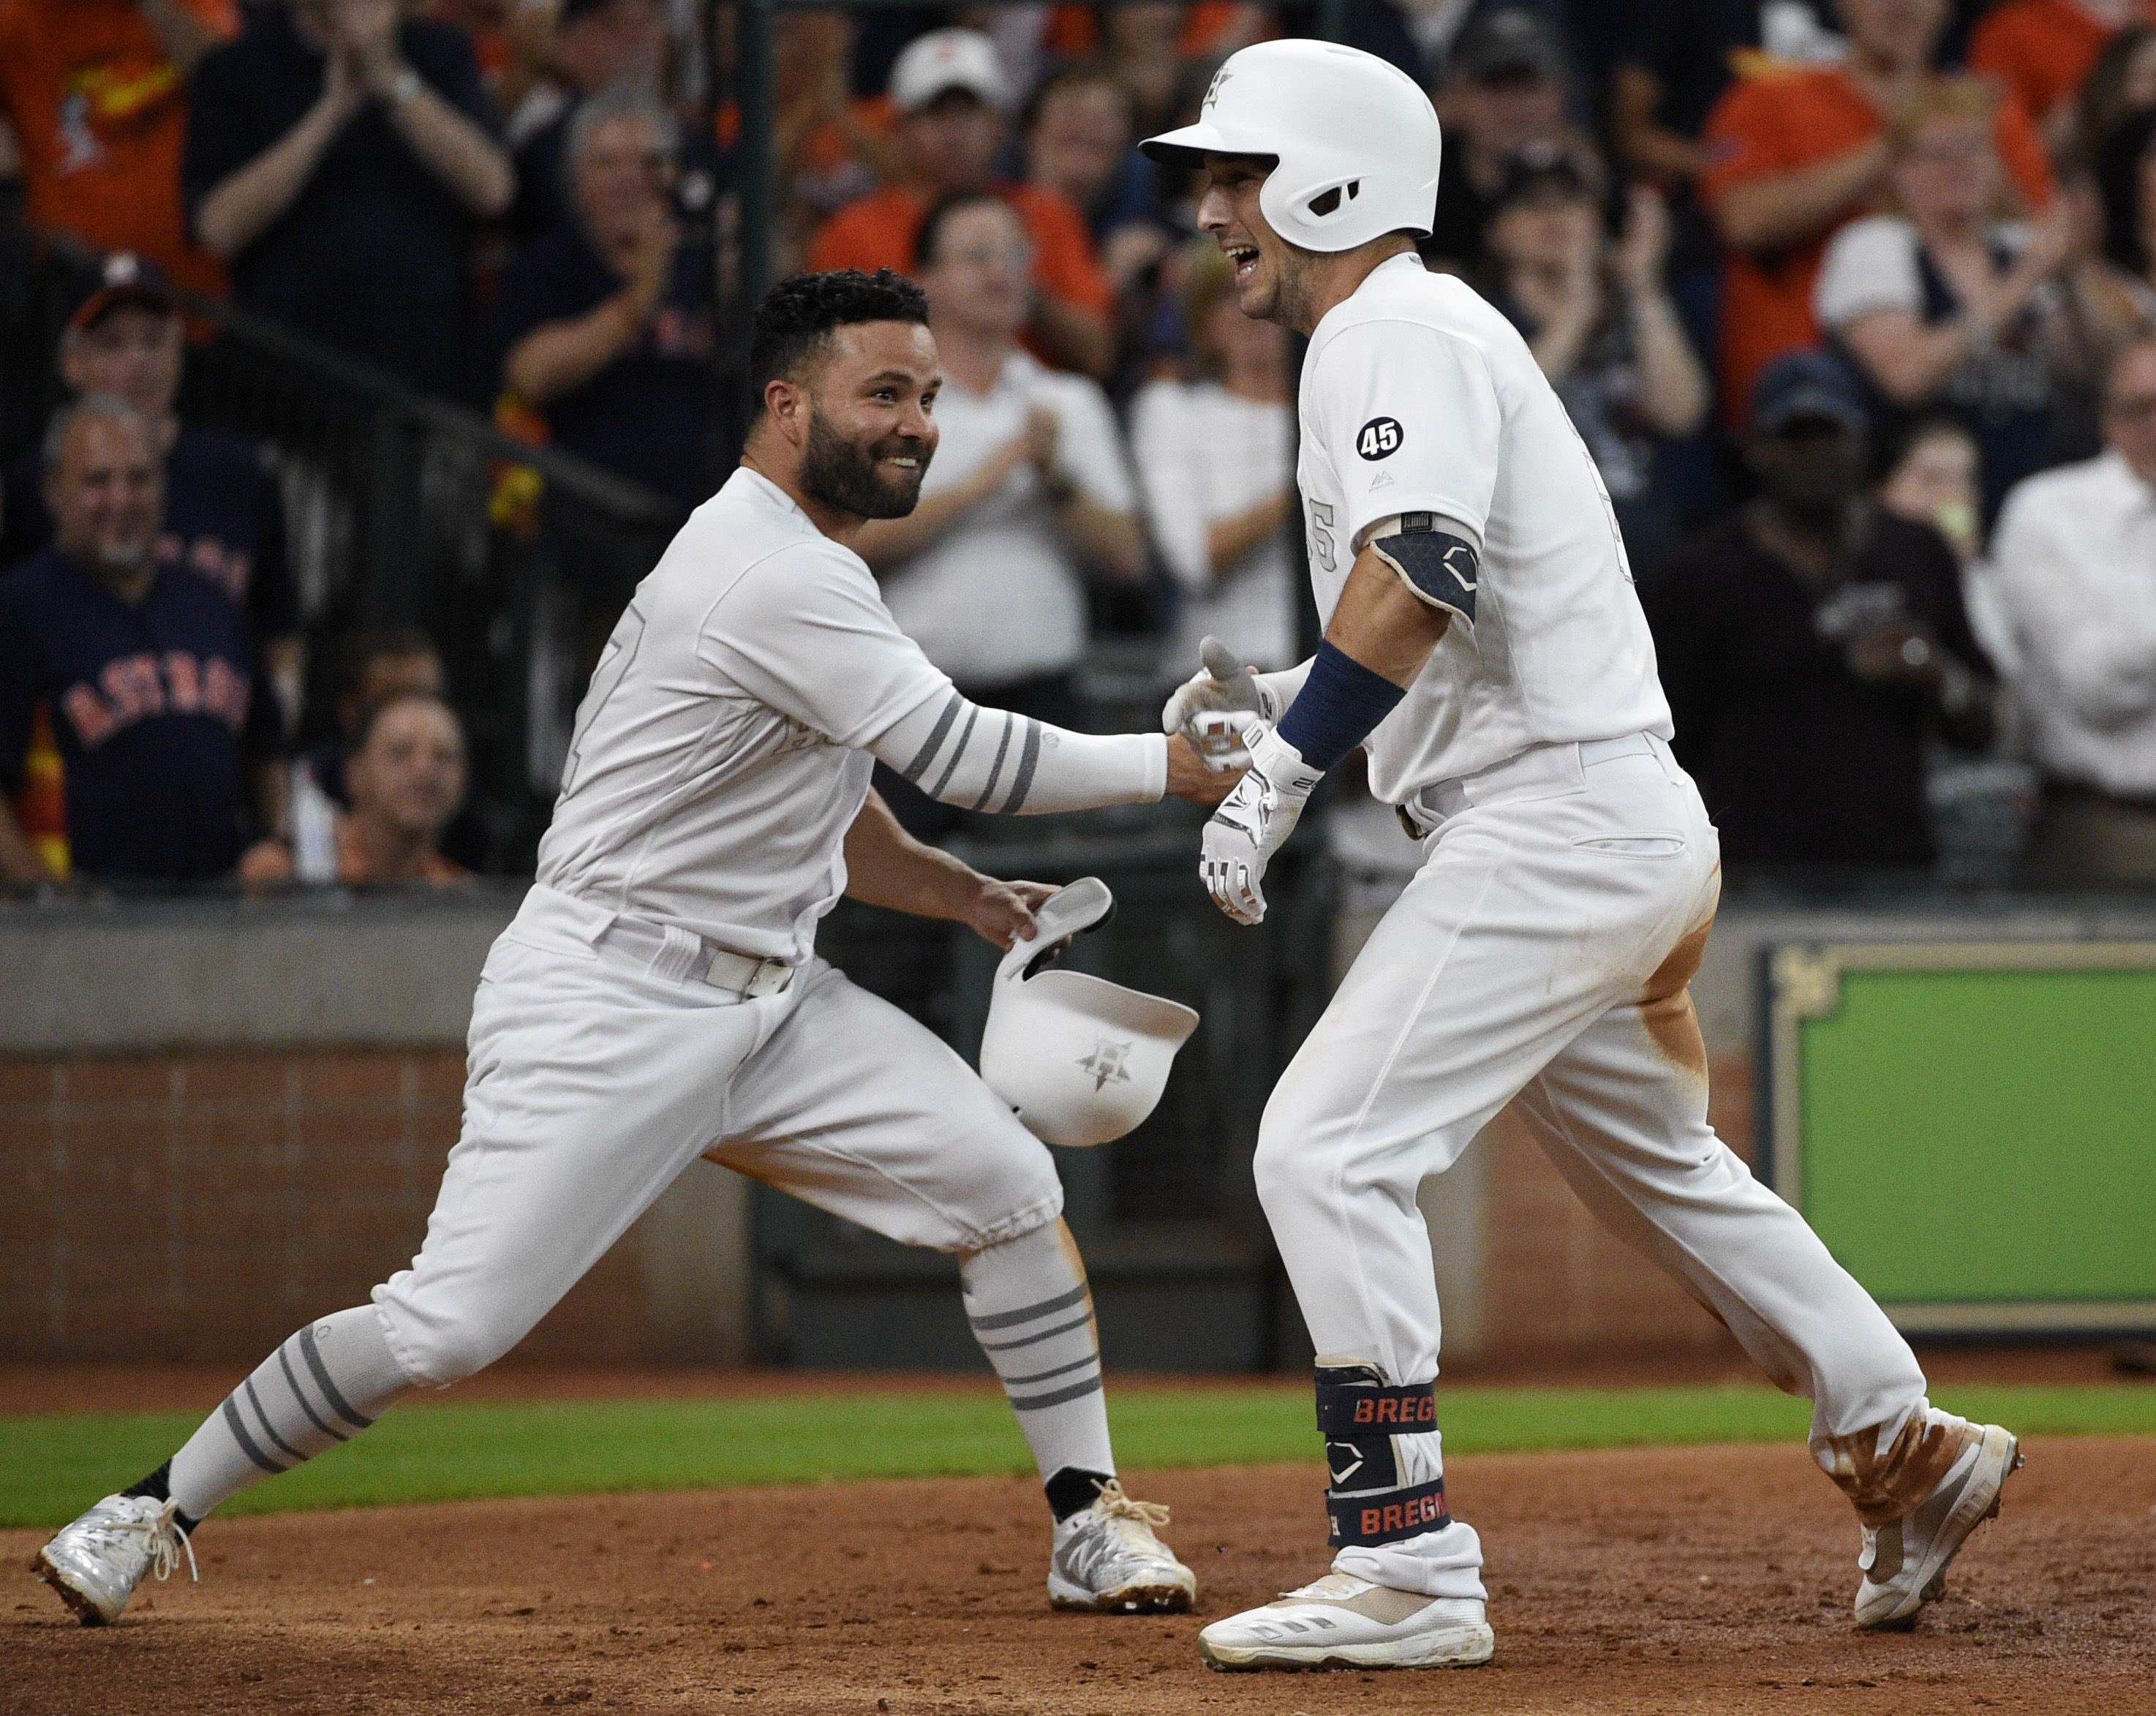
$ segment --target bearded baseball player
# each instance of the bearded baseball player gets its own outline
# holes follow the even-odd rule
[[[1792,1210],[1758,1184],[1707,1124],[1706,1052],[1688,994],[1718,902],[1717,840],[1693,784],[1671,758],[1671,721],[1609,503],[1588,452],[1517,330],[1460,280],[1425,272],[1413,241],[1430,229],[1440,162],[1439,121],[1414,82],[1368,54],[1303,40],[1251,46],[1225,61],[1195,123],[1142,145],[1153,159],[1207,172],[1199,218],[1232,260],[1242,311],[1304,334],[1299,474],[1311,573],[1326,638],[1312,660],[1275,676],[1243,673],[1217,652],[1168,704],[1163,722],[1250,769],[1204,830],[1201,876],[1220,909],[1245,924],[1263,917],[1265,870],[1322,776],[1362,746],[1373,792],[1400,809],[1424,863],[1375,932],[1269,1100],[1255,1154],[1257,1186],[1317,1350],[1317,1415],[1329,1464],[1332,1570],[1276,1602],[1205,1626],[1200,1650],[1219,1668],[1471,1665],[1492,1655],[1477,1533],[1448,1513],[1434,1394],[1441,1328],[1418,1183],[1450,1166],[1498,1111],[1513,1102],[1564,1177],[1604,1223],[1658,1261],[1723,1321],[1779,1385],[1815,1402],[1810,1447],[1856,1506],[1862,1531],[1857,1624],[1907,1626],[2018,1462],[2014,1436],[1935,1410],[1907,1344]]]
[[[970,926],[1001,948],[1034,935],[1032,910],[1052,889],[990,879],[905,835],[868,785],[877,758],[948,804],[1017,815],[1185,795],[1212,804],[1229,784],[1180,737],[1082,735],[969,703],[896,627],[850,542],[867,519],[908,514],[937,444],[937,357],[920,290],[890,271],[798,276],[776,287],[757,311],[751,365],[763,405],[739,470],[690,519],[634,597],[591,679],[533,886],[487,959],[473,1009],[463,1126],[418,1256],[360,1305],[301,1327],[157,1472],[62,1529],[34,1565],[86,1623],[116,1621],[146,1571],[170,1572],[200,1519],[232,1495],[360,1433],[411,1390],[445,1387],[506,1354],[693,1159],[701,1154],[896,1241],[958,1253],[966,1311],[1037,1458],[1054,1520],[1049,1592],[1056,1606],[1119,1612],[1188,1609],[1195,1580],[1154,1533],[1166,1509],[1127,1498],[1115,1477],[1090,1293],[1049,1152],[954,1053],[928,1031],[814,957],[816,924],[842,895]]]

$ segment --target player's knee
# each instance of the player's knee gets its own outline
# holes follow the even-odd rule
[[[479,1373],[510,1351],[530,1329],[528,1321],[490,1317],[469,1309],[434,1315],[393,1301],[384,1301],[391,1329],[393,1350],[400,1365],[417,1385],[444,1387]]]
[[[1253,1164],[1258,1195],[1269,1216],[1317,1196],[1319,1169],[1306,1117],[1294,1112],[1294,1104],[1282,1102],[1278,1091],[1265,1111]]]

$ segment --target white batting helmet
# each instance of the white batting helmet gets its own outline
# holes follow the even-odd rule
[[[1202,166],[1206,153],[1272,157],[1276,164],[1260,191],[1260,208],[1277,234],[1306,250],[1343,252],[1395,231],[1427,235],[1432,228],[1441,152],[1440,126],[1429,98],[1412,78],[1383,59],[1359,49],[1313,40],[1281,39],[1248,46],[1228,58],[1214,76],[1196,123],[1145,141],[1140,146],[1148,157],[1173,165]]]
[[[1059,1146],[1095,1146],[1127,1135],[1150,1114],[1162,1094],[1176,1051],[1198,1026],[1199,1016],[1188,1007],[1052,964],[1071,937],[1103,924],[1114,910],[1113,897],[1103,881],[1088,876],[1059,891],[1036,910],[1037,937],[1017,943],[1000,962],[979,1056],[982,1078],[1036,1137]]]

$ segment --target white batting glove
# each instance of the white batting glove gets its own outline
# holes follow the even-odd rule
[[[1247,767],[1249,760],[1243,734],[1250,717],[1274,722],[1279,716],[1277,700],[1252,668],[1243,665],[1224,643],[1209,635],[1201,644],[1202,670],[1175,690],[1163,709],[1163,731],[1171,735],[1181,732],[1214,773],[1230,772]]]
[[[1265,723],[1245,716],[1243,732],[1249,756],[1248,773],[1215,811],[1203,831],[1200,876],[1218,907],[1236,922],[1251,926],[1262,922],[1266,907],[1261,883],[1270,858],[1286,840],[1322,773],[1304,763],[1299,752]]]

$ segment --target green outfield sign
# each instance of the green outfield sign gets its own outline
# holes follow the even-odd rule
[[[1779,948],[1768,954],[1767,1174],[1778,1191],[1802,1210],[1831,1251],[1907,1332],[1939,1333],[2156,1329],[2156,943],[1892,943]]]

